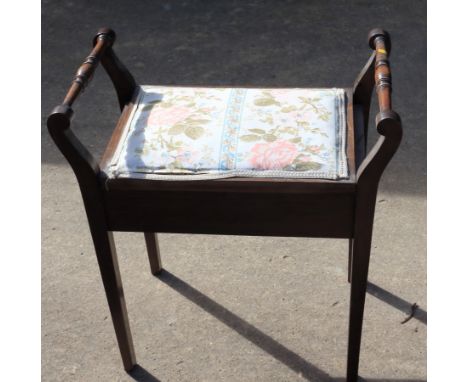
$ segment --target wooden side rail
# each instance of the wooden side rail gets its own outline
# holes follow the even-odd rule
[[[373,52],[362,70],[355,81],[353,89],[353,102],[355,106],[359,106],[363,110],[364,133],[365,146],[367,149],[367,137],[369,114],[373,90],[375,86],[377,94],[379,106],[379,111],[391,110],[392,106],[391,101],[391,82],[390,67],[388,59],[391,48],[391,41],[388,32],[377,28],[371,30],[368,35],[368,42]]]
[[[99,30],[93,41],[94,47],[90,54],[86,58],[82,65],[80,66],[66,95],[62,104],[71,107],[75,101],[88,84],[92,77],[104,53],[108,47],[111,47],[115,40],[115,33],[110,29],[104,28]]]
[[[390,66],[388,59],[390,52],[390,38],[388,32],[380,29],[372,29],[369,34],[369,43],[371,48],[375,50],[375,85],[378,98],[380,112],[392,109],[391,96],[392,87]]]
[[[375,28],[371,30],[368,35],[369,46],[374,50],[366,65],[356,80],[354,88],[354,103],[359,105],[364,109],[365,131],[365,138],[367,144],[367,131],[368,117],[373,88],[375,87],[378,99],[379,111],[376,116],[376,124],[377,130],[381,136],[379,140],[369,152],[359,166],[357,173],[358,183],[365,184],[373,184],[376,191],[380,177],[387,165],[398,148],[402,137],[402,129],[400,117],[392,108],[391,95],[392,91],[391,72],[388,58],[390,54],[391,46],[390,34],[382,29]]]
[[[70,110],[73,104],[86,87],[91,80],[100,62],[103,66],[112,81],[117,94],[121,110],[131,99],[137,87],[137,85],[133,77],[124,65],[120,61],[114,52],[112,48],[116,38],[116,34],[112,29],[106,28],[101,28],[97,33],[93,39],[93,48],[90,54],[86,58],[82,65],[78,69],[70,87],[61,105],[54,109],[53,113],[59,110],[62,112],[67,111],[66,113],[71,118],[72,111]]]

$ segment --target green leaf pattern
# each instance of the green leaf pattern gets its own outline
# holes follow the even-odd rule
[[[213,135],[208,126],[212,121],[213,115],[226,101],[223,97],[224,89],[210,89],[209,93],[200,88],[180,88],[162,88],[160,99],[153,99],[140,105],[136,129],[134,135],[145,132],[139,147],[134,147],[133,156],[139,158],[146,157],[139,167],[143,169],[150,167],[154,167],[159,170],[167,169],[178,172],[190,172],[198,169],[201,163],[215,166],[217,161],[213,159],[213,149],[206,145],[200,146],[194,142],[208,138]]]
[[[222,168],[222,155],[226,156],[227,169],[246,170],[277,170],[298,172],[319,171],[327,172],[331,166],[335,166],[336,155],[334,119],[335,115],[331,106],[336,93],[327,90],[293,89],[247,89],[244,101],[233,101],[229,88],[217,88],[153,87],[147,94],[137,109],[125,148],[127,162],[142,172],[167,173],[190,173],[218,171]],[[220,154],[224,146],[225,152]]]
[[[313,122],[317,120],[329,123],[332,113],[322,102],[322,96],[308,97],[304,96],[292,97],[289,89],[269,89],[263,91],[254,98],[252,110],[257,116],[263,128],[248,128],[246,133],[240,136],[240,140],[245,143],[258,142],[243,159],[249,160],[253,166],[262,167],[268,166],[278,169],[294,171],[300,171],[319,170],[323,164],[323,160],[327,155],[329,151],[325,145],[310,144],[310,140],[303,139],[311,134],[327,138],[329,134]],[[271,159],[275,155],[279,156],[276,161]],[[287,151],[292,154],[286,156]],[[264,159],[268,156],[268,160]]]

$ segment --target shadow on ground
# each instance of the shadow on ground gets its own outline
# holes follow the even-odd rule
[[[427,325],[427,312],[416,305],[404,300],[397,296],[376,285],[369,281],[367,287],[367,292],[373,296],[397,309],[409,316],[406,318],[413,318],[419,321],[425,325]]]
[[[193,287],[167,270],[163,270],[157,277],[161,281],[233,330],[246,339],[307,380],[317,382],[344,382],[346,378],[334,378],[299,355],[286,347],[229,310]],[[369,293],[399,310],[407,313],[411,312],[411,304],[374,284],[368,282],[368,293]],[[129,374],[134,379],[139,382],[160,382],[158,379],[138,364]],[[359,378],[363,382],[423,382],[423,380],[409,379],[369,379]],[[426,324],[426,314],[424,310],[419,309],[413,317]]]

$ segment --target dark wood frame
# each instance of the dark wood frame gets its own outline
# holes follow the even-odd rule
[[[349,279],[351,286],[348,349],[347,382],[357,381],[361,336],[376,195],[381,175],[400,144],[402,133],[400,118],[391,108],[391,81],[389,64],[390,40],[388,33],[380,29],[373,29],[369,34],[369,43],[373,53],[357,78],[353,87],[347,90],[349,179],[338,181],[302,179],[235,178],[205,181],[167,181],[124,179],[109,179],[101,170],[111,156],[130,112],[138,86],[130,73],[117,58],[112,48],[116,35],[111,29],[103,28],[93,39],[93,50],[79,69],[63,102],[52,111],[47,122],[50,135],[73,169],[81,190],[103,282],[125,370],[129,371],[136,365],[136,361],[113,238],[113,231],[144,232],[152,273],[156,275],[162,270],[156,232],[341,238],[349,239]],[[97,162],[70,129],[73,112],[72,105],[90,80],[100,61],[110,77],[116,90],[122,114],[101,162]],[[368,122],[371,98],[375,86],[380,110],[376,117],[376,126],[380,136],[373,148],[366,154]]]

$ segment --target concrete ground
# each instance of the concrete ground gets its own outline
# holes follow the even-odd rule
[[[220,85],[349,86],[370,54],[366,39],[369,28],[380,26],[390,31],[393,38],[394,107],[403,118],[405,135],[401,148],[383,176],[378,198],[364,327],[360,374],[368,381],[426,381],[426,10],[424,1],[141,1],[43,1],[43,18],[42,265],[42,351],[43,381],[344,381],[349,291],[347,280],[347,241],[337,240],[161,234],[160,244],[165,271],[160,278],[151,277],[142,234],[116,234],[116,242],[139,367],[129,375],[122,367],[78,187],[72,171],[48,137],[45,127],[46,114],[61,101],[76,69],[89,52],[92,36],[100,26],[110,26],[117,31],[116,51],[140,83]],[[118,117],[118,106],[112,85],[101,68],[77,105],[73,129],[97,157],[101,154]],[[414,318],[402,324],[413,303],[419,304]]]

